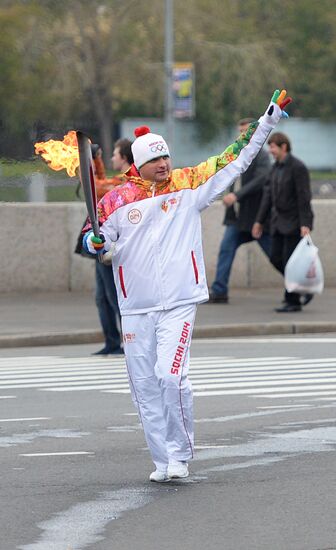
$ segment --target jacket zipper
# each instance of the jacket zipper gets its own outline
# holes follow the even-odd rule
[[[158,274],[158,282],[160,293],[160,300],[164,310],[165,308],[165,303],[163,297],[163,292],[161,278],[161,273],[159,257],[159,250],[158,241],[155,237],[153,245],[155,249],[156,247],[155,259],[157,264]],[[156,231],[159,227],[159,226],[156,222],[155,208],[155,204],[153,204],[153,215],[154,225],[153,236],[157,237],[156,236],[156,232],[154,235],[154,231]],[[156,182],[153,182],[151,189],[152,193],[152,198],[155,198],[156,184]]]

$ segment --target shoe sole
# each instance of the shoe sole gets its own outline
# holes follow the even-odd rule
[[[158,480],[150,479],[150,482],[157,483],[166,483],[170,481],[172,479],[169,477],[166,479],[162,480]]]
[[[295,313],[300,312],[302,311],[301,307],[300,309],[286,310],[278,309],[274,309],[275,312],[280,313]]]

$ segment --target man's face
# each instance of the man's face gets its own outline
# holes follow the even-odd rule
[[[269,151],[275,160],[279,162],[283,161],[287,154],[287,148],[286,144],[278,145],[274,143],[270,143],[269,146]]]
[[[165,181],[169,177],[171,170],[171,160],[169,156],[165,156],[163,157],[159,157],[148,162],[141,167],[139,171],[142,178],[146,180],[159,183]]]
[[[116,147],[113,152],[113,154],[111,158],[111,161],[113,170],[120,171],[121,171],[124,163],[125,162],[123,158],[120,153],[120,148],[118,147]]]

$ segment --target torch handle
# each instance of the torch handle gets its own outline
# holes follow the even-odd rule
[[[93,224],[91,220],[92,225],[92,229],[95,236],[95,237],[99,237],[100,236],[100,232],[98,222],[94,221],[96,222],[93,222]]]
[[[89,138],[84,133],[77,131],[76,133],[78,145],[80,166],[80,178],[84,194],[85,201],[89,217],[94,235],[98,238],[100,233],[99,228],[97,212],[97,198],[91,148]],[[103,253],[99,251],[98,256],[98,261],[102,263]]]

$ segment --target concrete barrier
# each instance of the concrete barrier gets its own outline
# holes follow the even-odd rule
[[[85,216],[85,203],[67,203],[0,203],[0,211],[2,229],[0,237],[0,292],[37,291],[92,290],[94,283],[94,261],[74,254],[75,244]],[[277,274],[263,254],[255,242],[241,247],[236,256],[231,277],[231,287],[256,288],[282,286],[282,278]],[[336,260],[334,236],[336,232],[336,199],[320,199],[313,201],[315,216],[315,228],[312,235],[315,243],[319,248],[325,275],[326,286],[336,287]],[[203,213],[203,241],[208,281],[210,285],[214,277],[218,250],[224,229],[222,225],[223,213],[223,205],[218,201]]]
[[[240,247],[235,258],[231,278],[231,287],[259,288],[279,286],[283,284],[282,278],[269,263],[257,243],[253,242]],[[314,221],[314,228],[312,235],[314,243],[318,248],[324,271],[326,286],[336,287],[336,247],[334,243],[336,227],[336,199],[313,199]],[[222,205],[219,201],[203,212],[203,240],[207,270],[208,283],[211,284],[215,274],[217,256],[220,242],[225,228],[221,225],[224,214],[224,210]]]

